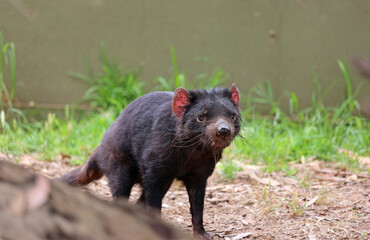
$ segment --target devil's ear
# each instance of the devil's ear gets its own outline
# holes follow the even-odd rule
[[[177,88],[174,94],[172,104],[172,108],[174,113],[177,117],[178,118],[182,118],[183,115],[186,109],[184,107],[190,104],[189,96],[189,92],[185,89],[181,87],[178,88]]]
[[[239,91],[235,83],[233,83],[230,90],[231,90],[231,100],[234,102],[238,109],[239,109]]]

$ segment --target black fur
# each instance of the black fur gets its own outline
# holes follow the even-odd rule
[[[160,210],[163,198],[175,178],[184,182],[189,196],[194,232],[206,236],[207,234],[203,227],[203,208],[205,191],[207,180],[214,170],[216,163],[220,160],[223,150],[240,131],[240,118],[237,101],[232,100],[232,92],[226,88],[214,88],[208,91],[204,90],[188,91],[189,104],[184,106],[182,118],[176,117],[171,106],[175,94],[171,92],[152,92],[133,101],[121,114],[107,131],[100,145],[93,153],[87,162],[81,167],[62,177],[63,181],[76,185],[86,184],[104,175],[108,177],[111,191],[114,198],[122,196],[129,197],[132,188],[135,183],[139,183],[143,188],[143,193],[139,200],[149,206]],[[221,122],[230,128],[230,132],[222,133],[219,126]]]

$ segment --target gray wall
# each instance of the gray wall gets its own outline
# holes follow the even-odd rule
[[[246,92],[252,85],[265,80],[271,81],[278,94],[282,94],[286,88],[299,94],[301,103],[308,104],[310,100],[312,85],[311,69],[316,71],[325,89],[333,80],[343,78],[336,63],[338,58],[348,62],[352,55],[370,56],[370,1],[366,0],[268,0],[238,0],[228,1],[216,0],[212,1],[186,0],[181,1],[167,0],[157,1],[81,0],[1,0],[0,5],[0,29],[3,33],[6,41],[13,41],[17,48],[17,78],[18,84],[16,95],[19,100],[25,102],[32,100],[38,103],[64,104],[79,100],[88,86],[84,83],[66,76],[66,71],[84,72],[83,62],[86,57],[98,71],[98,60],[101,40],[104,40],[109,55],[113,55],[128,69],[136,69],[142,67],[141,79],[151,84],[153,79],[160,75],[167,77],[171,75],[170,45],[175,47],[180,68],[193,77],[198,73],[207,72],[220,68],[229,73],[230,82],[236,82],[242,92]],[[331,105],[338,103],[344,91],[344,80],[331,94],[328,99]],[[365,80],[350,66],[351,76],[356,85]],[[362,99],[369,92],[370,88],[368,83],[361,91]],[[276,33],[276,37],[269,36],[272,31]]]

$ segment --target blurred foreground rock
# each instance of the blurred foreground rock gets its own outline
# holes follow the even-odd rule
[[[76,239],[80,240],[89,239],[95,240],[112,239],[191,239],[191,237],[161,220],[157,215],[146,211],[125,201],[112,202],[104,201],[61,182],[49,179],[40,175],[33,174],[29,171],[11,163],[0,160],[0,239],[28,239],[32,240],[53,239]]]

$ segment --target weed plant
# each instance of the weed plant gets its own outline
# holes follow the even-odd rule
[[[234,140],[234,148],[247,159],[252,159],[253,163],[263,163],[267,171],[285,170],[288,175],[296,173],[289,168],[288,162],[299,161],[302,157],[312,157],[320,160],[341,162],[346,166],[358,170],[360,166],[358,160],[339,153],[341,149],[350,150],[362,156],[370,156],[370,128],[367,119],[358,114],[359,104],[355,99],[361,86],[354,92],[347,68],[344,63],[338,59],[338,65],[343,75],[346,86],[346,95],[342,103],[335,107],[325,107],[323,101],[332,88],[338,81],[334,82],[323,93],[316,75],[313,71],[313,80],[315,88],[312,94],[312,103],[308,108],[300,109],[298,99],[295,93],[289,92],[285,94],[289,103],[289,113],[285,114],[280,107],[281,98],[276,99],[271,84],[267,82],[262,83],[251,89],[247,97],[247,109],[244,113],[245,120],[242,135],[248,140],[238,139]],[[269,116],[262,116],[255,107],[259,104],[269,110]]]
[[[171,46],[171,56],[173,72],[172,76],[168,80],[161,76],[156,78],[154,83],[158,85],[156,88],[159,90],[168,91],[173,91],[179,87],[183,87],[187,89],[209,89],[220,85],[226,81],[226,76],[225,72],[221,70],[217,70],[212,74],[210,75],[206,73],[202,73],[197,75],[194,79],[189,79],[186,74],[180,71],[178,65],[177,57],[176,56],[175,49]]]
[[[56,118],[54,113],[48,113],[48,118],[44,121],[36,121],[24,122],[13,120],[8,124],[5,125],[4,129],[8,134],[1,135],[0,148],[0,152],[4,152],[11,157],[16,157],[26,154],[37,153],[37,157],[41,160],[52,160],[61,155],[71,157],[71,162],[75,164],[82,164],[99,144],[102,138],[104,133],[112,123],[115,117],[113,112],[106,112],[89,114],[78,121],[73,115],[74,111],[67,106],[65,107],[65,118]]]
[[[12,118],[15,122],[19,120],[19,117],[23,117],[22,112],[17,109],[13,107],[13,102],[15,90],[16,78],[16,62],[15,47],[14,43],[10,43],[4,42],[3,34],[0,31],[0,128],[1,132],[0,145],[0,152],[8,152],[8,140],[5,138],[9,135],[12,135],[12,131],[9,131],[10,128],[8,123]],[[5,76],[9,76],[10,88],[6,85],[5,80]]]
[[[296,191],[294,191],[293,194],[292,201],[288,201],[288,204],[291,214],[292,217],[298,217],[303,216],[304,213],[306,209],[306,203],[302,204],[299,202],[298,197]]]
[[[277,208],[277,204],[276,200],[275,200],[271,190],[271,186],[269,185],[264,185],[263,188],[262,197],[261,195],[257,190],[257,189],[254,190],[259,208],[262,213],[262,214],[266,214],[276,209]]]
[[[85,93],[82,99],[90,103],[90,105],[100,111],[113,111],[116,116],[132,101],[143,94],[143,82],[140,82],[138,78],[139,71],[127,71],[126,73],[116,60],[110,60],[105,49],[103,41],[101,44],[101,53],[100,60],[102,64],[102,72],[95,76],[88,64],[85,64],[86,74],[84,74],[73,72],[68,72],[67,75],[74,78],[87,82],[91,85]]]
[[[12,106],[12,104],[14,97],[16,81],[16,60],[15,47],[14,43],[10,42],[11,43],[4,42],[3,34],[0,31],[0,109],[2,121],[0,122],[5,125],[5,118],[8,117],[14,116],[14,113],[20,114],[21,112]],[[6,76],[9,76],[10,88],[6,86],[5,79]]]

